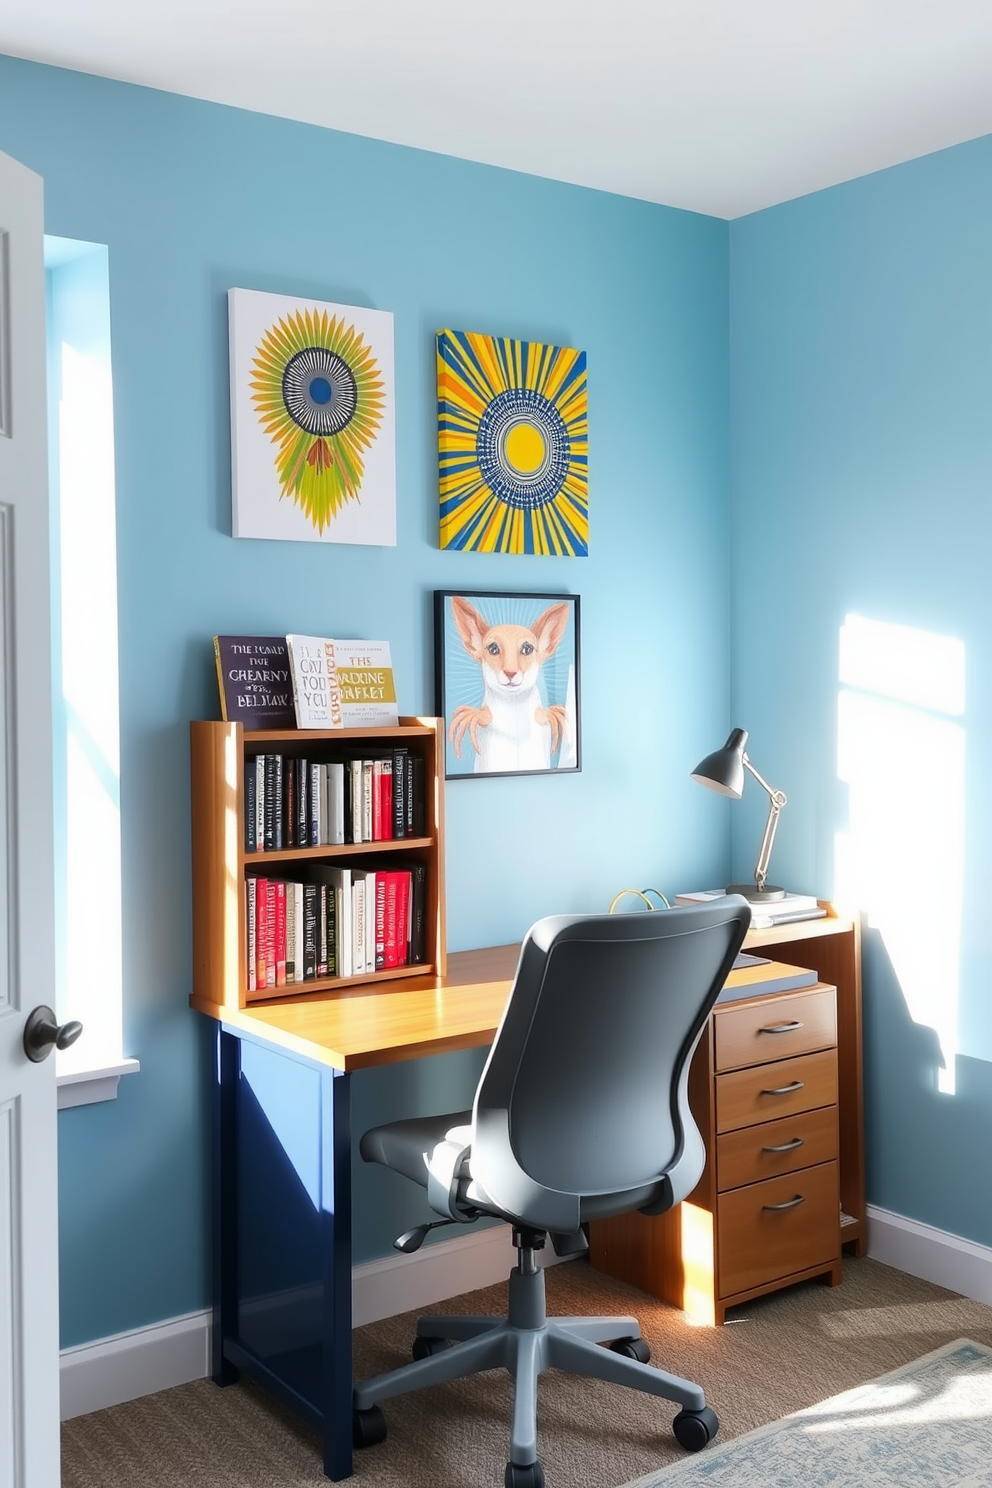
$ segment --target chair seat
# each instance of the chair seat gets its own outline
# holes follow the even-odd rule
[[[399,1173],[426,1188],[428,1179],[427,1162],[433,1149],[441,1142],[452,1128],[465,1127],[468,1141],[472,1116],[471,1110],[461,1112],[399,1120],[378,1126],[364,1133],[360,1142],[360,1154],[365,1161],[377,1162]]]

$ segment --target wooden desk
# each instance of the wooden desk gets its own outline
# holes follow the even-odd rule
[[[369,990],[360,986],[232,1008],[195,997],[191,1005],[214,1021],[214,1269],[213,1378],[220,1384],[232,1383],[243,1370],[322,1432],[324,1472],[336,1481],[352,1472],[351,1152],[350,1075],[354,1069],[491,1044],[507,999],[520,947],[511,945],[451,954],[446,975],[409,978]],[[857,1110],[841,1111],[841,1198],[858,1227],[847,1237],[861,1244],[864,1236],[863,1172],[860,1156],[860,951],[855,924],[834,918],[752,933],[746,943],[790,964],[809,966],[837,988],[841,1102],[852,1100]]]

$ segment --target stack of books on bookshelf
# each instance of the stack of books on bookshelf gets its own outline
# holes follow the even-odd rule
[[[246,758],[245,781],[245,848],[246,852],[283,851],[288,848],[363,843],[424,836],[425,824],[424,759],[400,745],[373,755],[351,758],[340,757],[317,760],[277,752],[260,754]]]
[[[815,896],[787,893],[782,898],[752,904],[752,928],[768,928],[774,925],[826,917],[826,911],[818,902]],[[676,895],[674,903],[681,906],[712,902],[727,896],[724,889],[690,892]]]
[[[324,978],[358,977],[403,966],[423,964],[426,958],[426,916],[427,864],[409,862],[382,868],[342,867],[313,864],[301,869],[299,878],[250,876],[246,879],[248,992],[262,993]]]
[[[389,644],[384,641],[346,640],[292,634],[284,636],[213,636],[222,719],[242,723],[246,730],[298,728],[305,729],[356,728],[395,726],[399,721]]]

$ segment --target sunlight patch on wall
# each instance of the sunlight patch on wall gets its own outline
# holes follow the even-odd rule
[[[965,731],[961,719],[965,704],[965,649],[961,640],[848,614],[840,632],[838,716],[838,775],[849,791],[848,830],[837,835],[835,847],[835,893],[839,902],[857,905],[880,934],[913,1021],[936,1031],[944,1065],[936,1072],[939,1091],[955,1093],[965,841]]]

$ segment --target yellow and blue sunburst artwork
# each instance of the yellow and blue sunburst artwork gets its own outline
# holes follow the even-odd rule
[[[234,288],[229,293],[231,359],[233,536],[395,546],[395,449],[393,403],[393,317],[388,312]]]
[[[437,379],[441,549],[578,557],[588,555],[588,433],[586,353],[577,349],[445,329],[437,334]]]

